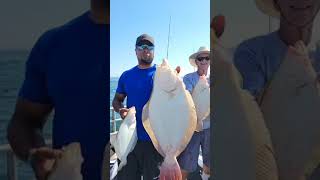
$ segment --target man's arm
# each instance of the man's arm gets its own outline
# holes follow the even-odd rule
[[[127,114],[128,110],[126,107],[125,109],[123,103],[126,97],[126,95],[124,94],[116,93],[112,103],[112,105],[115,111],[119,113],[122,119],[124,119]]]
[[[10,122],[9,123],[7,131],[7,137],[10,144],[13,150],[18,157],[22,160],[26,161],[30,161],[32,167],[35,173],[37,180],[46,180],[48,176],[51,171],[56,159],[61,157],[63,151],[59,150],[55,150],[45,146],[45,141],[42,135],[42,130],[45,123],[49,114],[52,110],[52,106],[43,104],[35,103],[19,98],[16,105],[15,111]]]
[[[52,105],[47,105],[35,103],[22,99],[18,99],[16,106],[15,111],[8,126],[7,133],[7,137],[10,144],[13,150],[16,154],[21,160],[27,160],[29,153],[31,149],[45,146],[45,142],[42,133],[42,129],[46,121],[49,114],[52,110]]]

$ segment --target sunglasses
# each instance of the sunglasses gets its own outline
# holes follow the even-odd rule
[[[208,56],[206,57],[198,57],[197,60],[201,62],[201,61],[205,60],[209,61],[210,59]]]
[[[141,46],[136,46],[137,49],[141,51],[145,49],[148,49],[150,51],[154,50],[154,46],[144,45],[139,45]]]

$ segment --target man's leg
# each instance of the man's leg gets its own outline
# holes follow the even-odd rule
[[[141,173],[139,170],[139,165],[138,160],[136,154],[138,143],[137,143],[133,151],[129,153],[129,154],[127,157],[127,164],[124,166],[122,168],[117,174],[117,180],[130,180],[128,179],[137,180],[141,180]],[[118,163],[119,165],[119,160]]]
[[[207,178],[208,177],[210,176],[210,128],[206,129],[204,129],[201,133],[201,145],[203,161],[203,177]]]
[[[152,143],[153,142],[143,142],[141,148],[141,154],[138,156],[142,158],[141,159],[143,164],[143,179],[145,180],[149,180],[158,179],[159,177],[160,172],[159,167],[161,164],[163,160],[163,158],[157,151],[154,147]]]
[[[179,165],[182,173],[182,179],[185,180],[187,179],[189,173],[190,173],[196,170],[197,168],[199,152],[200,144],[200,136],[199,132],[194,132],[194,133],[189,143],[183,152],[179,155],[178,160]]]

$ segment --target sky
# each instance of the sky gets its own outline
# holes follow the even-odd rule
[[[137,37],[142,34],[146,33],[154,37],[155,43],[155,54],[154,63],[159,65],[166,56],[169,30],[170,15],[171,19],[170,37],[168,62],[171,67],[181,66],[181,75],[195,71],[189,63],[189,56],[198,50],[200,46],[205,46],[210,47],[210,32],[209,28],[210,20],[210,0],[163,0],[159,1],[141,0],[137,1],[127,0],[111,0],[111,12],[110,57],[110,77],[119,77],[125,71],[137,65],[138,63],[135,53],[135,42]]]
[[[227,24],[225,32],[222,39],[227,47],[234,47],[242,41],[251,37],[263,34],[268,33],[268,17],[260,12],[255,6],[254,0],[243,0],[239,1],[231,0],[165,0],[158,1],[142,0],[137,1],[129,0],[111,0],[111,41],[110,76],[119,76],[124,71],[136,65],[137,61],[134,50],[134,44],[137,36],[143,33],[148,33],[154,37],[156,45],[154,62],[158,64],[161,63],[162,58],[166,57],[169,19],[171,15],[171,28],[169,50],[169,62],[172,67],[179,65],[183,68],[181,73],[187,73],[194,70],[189,64],[188,57],[201,46],[210,46],[209,39],[209,31],[210,15],[223,14],[226,16]],[[1,24],[0,33],[0,50],[5,49],[19,49],[30,50],[40,35],[49,29],[61,25],[78,16],[89,9],[89,0],[66,0],[45,1],[41,0],[15,1],[11,1],[7,0],[0,3],[0,20]],[[316,19],[312,40],[320,40],[320,12]],[[278,23],[277,19],[272,19],[272,30],[276,29]]]

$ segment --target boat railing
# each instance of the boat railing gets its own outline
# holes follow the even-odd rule
[[[0,154],[5,153],[6,159],[6,168],[7,180],[18,180],[18,170],[17,172],[18,164],[18,159],[12,150],[12,149],[9,144],[2,144],[4,145],[0,145]],[[51,139],[48,139],[45,141],[48,146],[52,146],[52,142]]]
[[[118,121],[122,121],[122,120],[121,118],[117,118],[116,115],[116,113],[114,109],[112,108],[114,107],[110,107],[111,116],[110,120],[111,126],[112,124],[112,129],[110,133],[111,136],[111,133],[116,133],[118,131],[117,124]]]
[[[9,144],[4,144],[0,145],[0,154],[5,153],[6,159],[6,168],[7,180],[18,180],[18,170],[17,172],[18,165],[17,167],[18,162],[18,158],[16,157]],[[112,107],[110,107],[111,116],[110,119],[110,123],[112,126],[112,131],[110,132],[110,136],[117,133],[117,122],[122,120],[121,118],[117,118],[116,115],[116,113]],[[46,143],[48,146],[52,146],[52,140],[50,139],[45,139]]]

